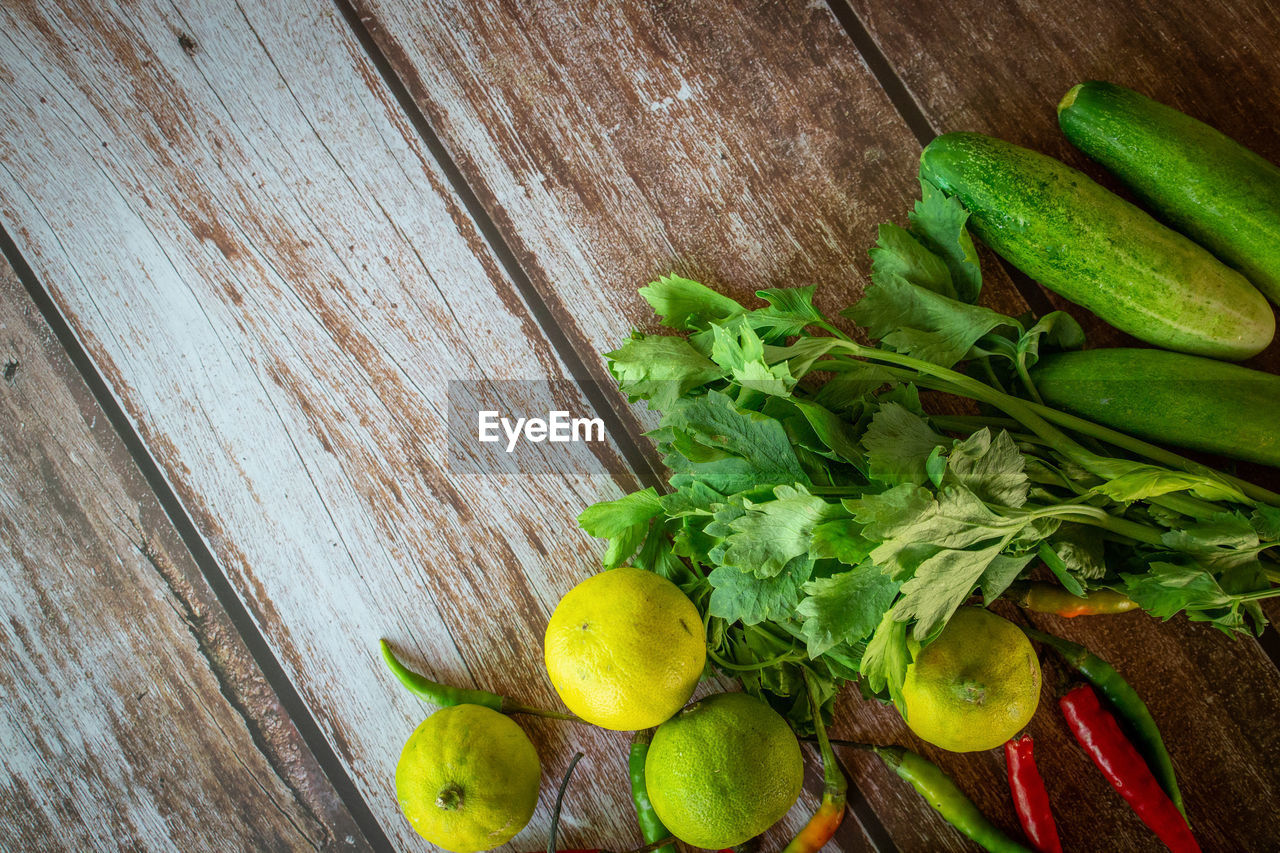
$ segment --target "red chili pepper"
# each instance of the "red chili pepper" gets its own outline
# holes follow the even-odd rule
[[[1094,690],[1088,685],[1082,685],[1070,691],[1060,699],[1060,707],[1075,737],[1113,787],[1122,795],[1147,826],[1175,853],[1199,853],[1200,849],[1185,819],[1162,788],[1138,751],[1125,737],[1113,715],[1103,708]]]
[[[1034,759],[1032,737],[1024,734],[1021,738],[1008,740],[1005,745],[1005,751],[1009,784],[1018,817],[1025,833],[1032,844],[1041,853],[1062,853],[1062,847],[1045,785]]]

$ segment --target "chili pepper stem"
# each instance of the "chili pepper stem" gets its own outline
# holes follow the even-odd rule
[[[824,787],[822,801],[810,820],[784,849],[781,853],[816,853],[832,838],[842,822],[846,809],[848,782],[838,765],[821,716],[821,703],[817,688],[807,669],[802,671],[823,765]]]
[[[586,723],[586,721],[571,713],[535,708],[512,702],[503,697],[500,710],[507,714],[519,714],[533,716],[548,719],[568,721],[580,723]]]
[[[556,843],[563,801],[569,782],[578,763],[584,756],[584,752],[578,751],[572,757],[561,781],[555,801],[546,853],[556,853]]]
[[[386,639],[381,639],[380,644],[381,654],[386,665],[404,687],[419,698],[441,707],[468,704],[480,705],[507,714],[521,714],[553,719],[577,722],[586,722],[572,713],[545,710],[516,703],[506,697],[487,691],[453,687],[433,681],[411,670],[398,659]]]

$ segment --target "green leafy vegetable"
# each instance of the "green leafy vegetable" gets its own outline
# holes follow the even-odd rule
[[[788,619],[794,612],[800,599],[801,588],[809,576],[810,565],[803,561],[799,561],[783,572],[772,577],[761,579],[741,570],[722,565],[710,573],[708,580],[713,590],[709,600],[708,611],[710,615],[730,622],[739,621],[749,626],[768,620]]]
[[[981,274],[979,261],[973,241],[966,227],[969,213],[957,199],[947,196],[929,181],[921,179],[922,199],[916,203],[909,216],[912,233],[931,251],[942,260],[949,270],[957,298],[968,303],[977,302],[981,289]]]
[[[814,529],[819,523],[846,515],[842,507],[809,494],[802,486],[779,486],[774,491],[774,499],[757,503],[749,500],[744,501],[744,513],[729,523],[732,532],[726,537],[725,564],[741,567],[763,578],[775,576],[794,560],[808,557]]]
[[[606,354],[610,371],[630,401],[647,400],[653,408],[663,410],[673,406],[677,400],[693,389],[724,376],[725,370],[693,348],[686,339],[672,336],[648,336],[635,332],[631,338],[617,350]]]
[[[1280,593],[1274,559],[1280,547],[1280,496],[1043,406],[1027,373],[1043,350],[1081,347],[1081,328],[1066,314],[1013,318],[974,304],[982,281],[963,207],[927,183],[906,228],[884,224],[873,252],[872,285],[858,304],[842,313],[862,325],[878,345],[860,344],[814,305],[814,287],[762,289],[762,305],[752,308],[689,279],[667,276],[640,291],[667,326],[688,336],[634,335],[605,357],[624,394],[662,413],[651,435],[671,473],[666,494],[650,489],[588,508],[579,519],[587,533],[608,540],[603,562],[607,569],[629,561],[679,583],[704,615],[710,660],[789,717],[802,732],[813,725],[804,679],[811,680],[827,711],[841,684],[858,678],[863,694],[898,703],[907,666],[959,607],[978,595],[989,604],[1042,564],[1073,595],[1101,588],[1122,591],[1159,619],[1181,612],[1228,632],[1259,631],[1266,621],[1257,602]]]
[[[638,291],[660,318],[665,327],[683,331],[694,331],[707,328],[711,322],[727,319],[744,312],[743,307],[737,302],[700,283],[676,276],[665,276]]]
[[[909,281],[896,272],[873,276],[873,285],[860,303],[843,313],[892,350],[943,366],[949,367],[964,359],[978,341],[994,330],[1006,327],[1020,332],[1022,328],[1012,319],[986,308],[957,301]]]
[[[905,703],[902,696],[902,686],[905,680],[906,670],[913,659],[907,637],[907,626],[905,622],[897,620],[892,610],[887,609],[867,646],[860,664],[860,674],[867,679],[867,691],[872,694],[887,693],[905,718]]]
[[[613,501],[598,503],[585,509],[578,517],[579,525],[590,535],[610,540],[603,560],[604,568],[610,569],[621,565],[629,559],[641,545],[647,534],[650,522],[662,512],[662,506],[655,489],[651,488],[633,493]]]
[[[984,501],[1009,507],[1020,507],[1027,502],[1029,483],[1025,470],[1025,458],[1006,431],[1000,431],[994,437],[988,428],[982,428],[964,440],[957,442],[948,459],[946,471],[952,479],[967,488]]]
[[[893,275],[910,283],[955,300],[958,295],[948,266],[940,257],[924,247],[909,231],[887,222],[879,227],[877,245],[870,250],[873,274],[878,280]]]
[[[870,474],[876,480],[892,485],[907,483],[919,485],[927,480],[926,463],[936,448],[947,446],[950,442],[930,428],[923,417],[916,415],[900,404],[887,401],[879,407],[862,438],[862,443],[866,451]]]
[[[803,620],[802,630],[810,657],[817,658],[838,643],[857,643],[872,634],[897,593],[899,584],[873,564],[863,563],[847,571],[811,581],[804,586],[806,597],[795,610]]]

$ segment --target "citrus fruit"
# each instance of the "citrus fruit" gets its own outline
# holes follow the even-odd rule
[[[925,741],[954,752],[984,751],[1001,745],[1028,724],[1038,705],[1041,683],[1041,668],[1030,642],[1017,626],[986,609],[964,606],[956,612],[938,637],[920,651],[907,669],[903,692],[908,727]]]
[[[764,702],[743,693],[723,693],[696,702],[660,726],[653,736],[645,767],[646,786],[655,813],[672,834],[692,846],[714,850],[734,847],[760,834],[786,814],[799,796],[804,776],[799,742],[786,721]]]
[[[526,734],[509,717],[483,706],[466,704],[440,709],[417,727],[404,746],[396,770],[396,793],[402,810],[414,829],[432,844],[455,853],[485,851],[504,844],[526,826],[536,807],[541,769],[536,750]]]
[[[707,654],[701,619],[694,605],[675,584],[649,571],[625,567],[602,572],[578,584],[563,597],[550,618],[544,641],[545,662],[553,685],[568,709],[588,722],[611,730],[639,730],[659,725],[679,710],[690,698],[703,671]]]

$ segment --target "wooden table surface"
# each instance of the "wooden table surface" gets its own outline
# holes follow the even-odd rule
[[[397,812],[392,774],[401,743],[430,709],[397,688],[378,660],[377,639],[387,636],[415,666],[445,681],[497,690],[534,704],[556,701],[541,662],[541,630],[560,595],[598,568],[601,548],[573,524],[583,506],[658,481],[660,467],[638,414],[614,391],[598,354],[652,321],[636,287],[672,269],[745,296],[763,286],[820,283],[828,306],[852,303],[864,286],[877,223],[902,219],[915,194],[919,147],[943,130],[981,130],[1052,153],[1098,176],[1057,132],[1053,104],[1074,82],[1095,77],[1123,82],[1206,120],[1275,162],[1280,160],[1275,103],[1280,91],[1280,8],[1266,0],[1079,0],[556,1],[440,0],[10,0],[0,7],[0,244],[10,265],[0,271],[0,651],[0,849],[428,849]],[[1280,850],[1280,689],[1276,636],[1234,641],[1180,618],[1161,624],[1140,613],[1092,620],[1033,620],[1091,646],[1129,676],[1161,724],[1205,851]],[[449,462],[448,383],[559,379],[564,407],[604,418],[613,439],[583,475],[562,470],[476,471]],[[537,850],[547,842],[553,782],[577,749],[588,755],[566,800],[561,846],[626,849],[639,843],[625,783],[625,736],[571,725],[523,721],[544,759],[544,788],[534,821],[506,850]],[[1041,712],[1031,724],[1068,850],[1162,850],[1075,746],[1056,713]],[[975,849],[873,758],[851,755],[852,813],[829,850],[934,851]],[[845,693],[834,734],[916,747],[940,763],[999,825],[1016,829],[1000,754],[949,755],[916,742],[893,711]],[[987,302],[1013,313],[1059,301],[987,258]],[[775,846],[805,821],[821,782],[810,755],[807,793],[771,838]],[[1074,308],[1099,344],[1120,338]],[[536,384],[499,383],[512,406]],[[1046,692],[1068,676],[1048,660]],[[1256,360],[1276,371],[1280,346]]]

